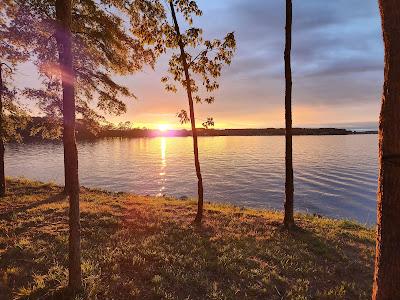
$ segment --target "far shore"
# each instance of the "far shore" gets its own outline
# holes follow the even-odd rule
[[[118,126],[111,125],[105,126],[98,124],[88,123],[81,119],[76,120],[76,138],[82,140],[88,139],[115,138],[132,138],[175,137],[188,137],[192,136],[191,130],[185,129],[176,129],[164,130],[144,128],[133,128],[130,122],[127,127],[125,122]],[[229,128],[224,129],[210,128],[197,128],[197,135],[201,137],[236,136],[285,136],[286,133],[285,128]],[[377,134],[377,130],[354,130],[342,128],[325,127],[319,128],[292,128],[292,136],[306,136],[345,135]],[[21,134],[24,141],[36,141],[57,138],[51,134],[43,134],[49,138],[43,138],[42,130],[46,129],[46,122],[43,118],[37,117],[33,117],[29,125]],[[54,132],[55,128],[50,128],[50,132]],[[32,132],[37,132],[33,136]]]
[[[100,131],[97,136],[93,135],[92,138],[115,137],[188,137],[192,135],[191,131],[186,129],[161,131],[154,129],[110,129],[108,130]],[[285,128],[245,129],[211,129],[197,128],[198,136],[211,136],[209,137],[218,136],[285,136]],[[292,134],[295,136],[306,136],[341,135],[349,135],[372,134],[377,134],[377,131],[354,131],[345,129],[331,128],[293,128]],[[79,130],[78,132],[78,137],[84,138],[84,134],[79,135]]]

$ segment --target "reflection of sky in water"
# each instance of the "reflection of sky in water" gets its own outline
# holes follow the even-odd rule
[[[296,209],[330,216],[355,219],[372,224],[375,220],[377,176],[377,135],[358,135],[356,136],[314,136],[294,137],[295,205]],[[92,187],[98,187],[115,191],[124,191],[147,195],[196,196],[196,179],[191,138],[164,138],[148,139],[106,139],[93,142],[80,142],[79,147],[81,184]],[[282,209],[284,196],[284,137],[200,137],[199,141],[201,166],[204,179],[206,201],[227,202],[240,206]],[[6,153],[6,173],[11,176],[24,176],[45,181],[52,180],[63,184],[63,155],[62,146],[56,142],[47,144],[8,145]]]

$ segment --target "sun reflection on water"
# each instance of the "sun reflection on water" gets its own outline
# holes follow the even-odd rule
[[[166,187],[165,188],[166,178],[166,170],[165,170],[167,165],[166,160],[166,154],[167,142],[167,138],[163,137],[160,139],[161,157],[161,161],[160,174],[159,172],[160,178],[159,183],[161,187],[160,188],[159,193],[156,195],[160,197],[164,195]]]

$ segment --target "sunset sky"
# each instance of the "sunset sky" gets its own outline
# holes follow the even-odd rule
[[[293,117],[295,126],[329,126],[341,123],[344,127],[356,126],[365,127],[367,122],[375,123],[378,117],[381,89],[383,78],[383,50],[377,1],[373,0],[342,0],[332,1],[310,0],[305,1],[294,0],[293,47]],[[284,126],[284,84],[283,61],[285,8],[283,0],[232,0],[226,1],[201,0],[197,2],[205,15],[195,20],[195,25],[203,27],[206,38],[222,38],[226,32],[235,31],[238,47],[236,55],[231,66],[225,69],[221,82],[221,89],[215,94],[216,102],[211,105],[203,104],[197,106],[197,117],[199,124],[208,116],[214,116],[217,128],[235,128],[280,127]],[[167,59],[164,57],[158,62],[156,70],[147,69],[144,73],[117,79],[130,87],[138,97],[137,101],[130,102],[127,115],[110,119],[115,122],[130,120],[135,126],[157,128],[161,124],[166,124],[171,128],[180,128],[176,113],[181,109],[187,109],[187,100],[182,90],[176,94],[171,94],[164,91],[160,79],[166,72]],[[30,66],[24,66],[17,80],[21,85],[35,76],[29,74],[35,70]]]

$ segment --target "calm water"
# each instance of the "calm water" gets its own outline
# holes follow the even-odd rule
[[[314,136],[294,137],[295,199],[295,209],[340,218],[348,218],[371,224],[375,222],[377,177],[377,135],[358,135],[356,136]],[[194,170],[191,138],[155,138],[153,139],[109,139],[92,142],[80,142],[79,147],[81,184],[90,187],[97,187],[115,191],[125,191],[140,194],[182,196],[196,196],[196,179]],[[200,137],[200,156],[205,187],[205,197],[206,201],[227,202],[242,206],[282,209],[284,196],[284,137]],[[8,176],[22,176],[33,179],[63,183],[63,156],[62,145],[58,143],[39,143],[23,145],[8,145],[6,155],[6,171]]]

